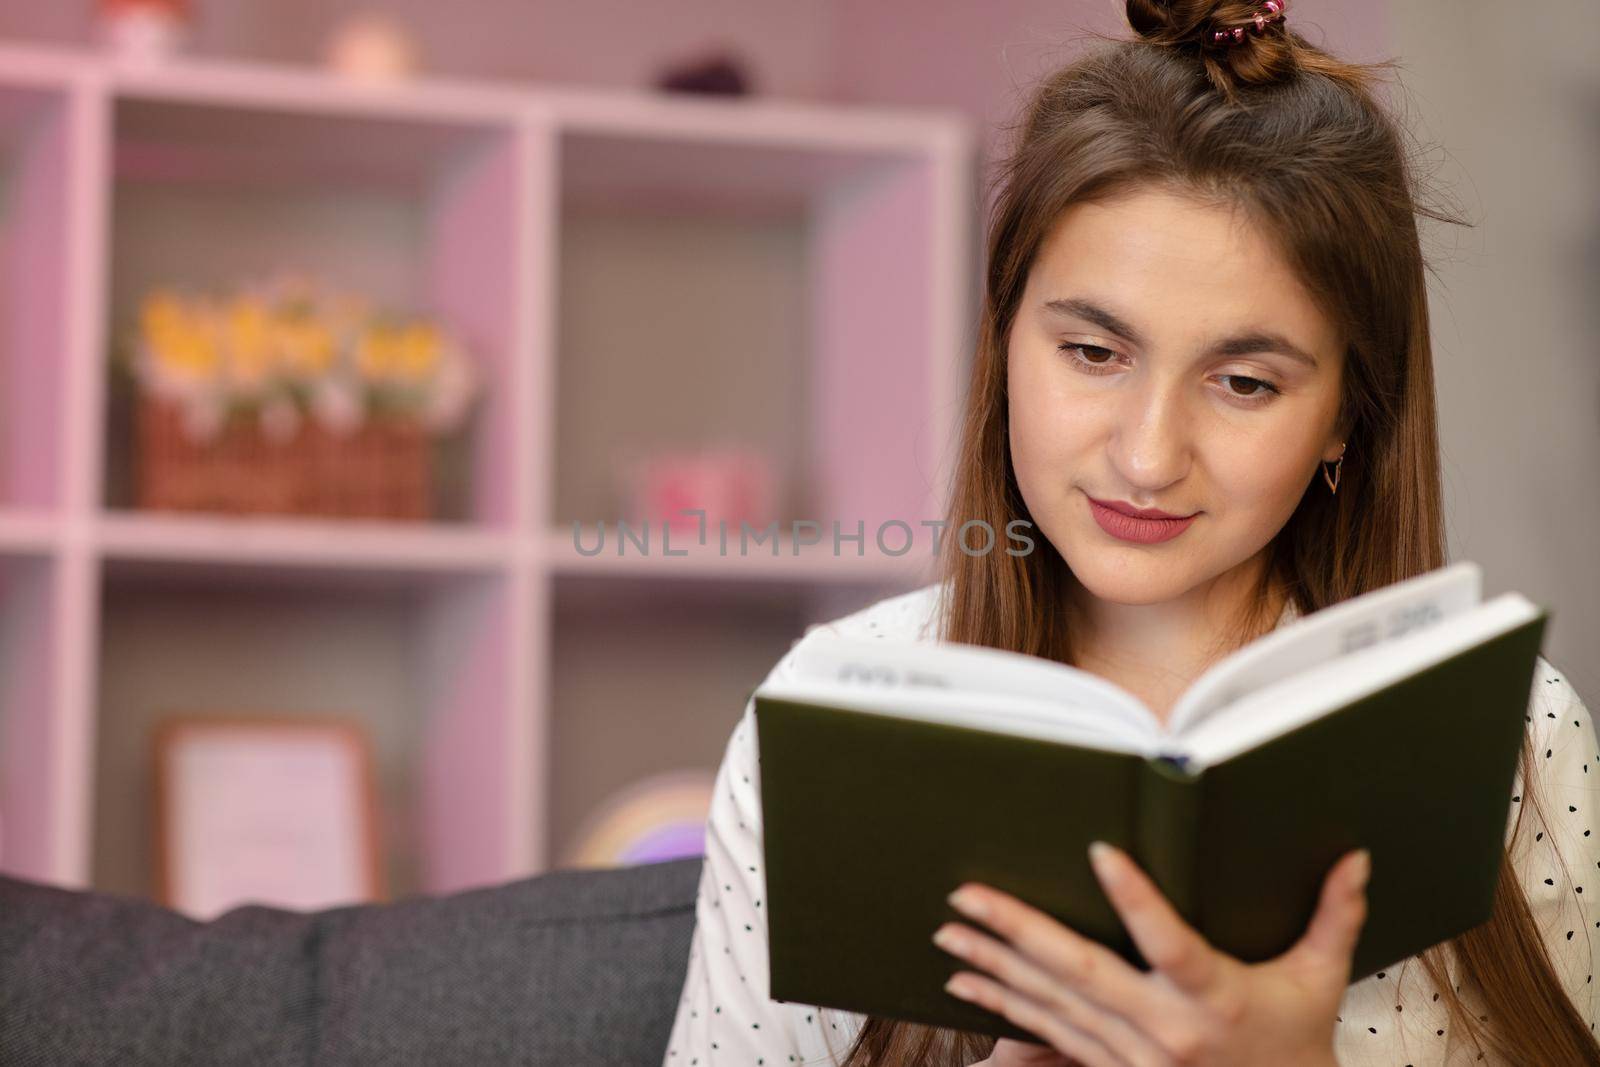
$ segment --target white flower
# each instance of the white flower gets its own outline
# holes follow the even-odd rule
[[[337,436],[344,436],[357,431],[363,420],[363,408],[359,387],[346,379],[335,377],[328,377],[317,382],[311,395],[310,406],[317,419],[324,427]]]
[[[471,363],[459,346],[453,342],[446,342],[441,355],[441,360],[433,376],[421,413],[422,422],[433,432],[446,432],[455,428],[464,417],[476,392],[478,383]]]

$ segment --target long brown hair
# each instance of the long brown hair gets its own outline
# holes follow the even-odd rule
[[[1246,26],[1257,5],[1226,0],[1127,0],[1133,40],[1109,39],[1043,80],[1024,111],[988,217],[986,284],[947,521],[951,531],[976,518],[998,532],[1014,519],[1031,519],[1011,465],[1008,443],[1005,357],[1010,330],[1036,251],[1066,207],[1142,188],[1159,188],[1239,209],[1273,240],[1346,341],[1341,424],[1349,428],[1339,493],[1308,491],[1270,546],[1249,613],[1226,638],[1234,648],[1271,628],[1279,605],[1290,599],[1303,614],[1444,565],[1446,556],[1425,271],[1416,216],[1462,225],[1464,220],[1422,202],[1418,171],[1403,128],[1376,99],[1374,74],[1394,63],[1346,64],[1312,45],[1281,21],[1229,48],[1207,46],[1212,27]],[[1600,1065],[1600,1049],[1561,985],[1511,866],[1510,854],[1530,805],[1543,818],[1532,773],[1536,764],[1526,738],[1519,762],[1523,793],[1490,921],[1418,956],[1455,1025],[1479,1051],[1513,1063]],[[941,556],[946,593],[938,625],[941,637],[1073,662],[1069,609],[1077,580],[1047,540],[1027,554],[946,552]],[[846,1053],[845,1067],[916,1065],[963,1067],[991,1054],[994,1037],[869,1016]]]

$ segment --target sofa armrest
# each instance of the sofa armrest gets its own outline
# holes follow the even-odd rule
[[[657,1064],[668,1039],[685,971],[701,863],[696,857],[618,869],[554,871],[532,879],[447,895],[305,913],[250,904],[201,923],[141,899],[64,889],[0,876],[0,1064],[482,1064]]]
[[[137,898],[76,891],[0,877],[0,1064],[198,1063],[209,1057],[218,1063],[308,1064],[316,1030],[320,923],[317,916],[257,906],[240,907],[204,924]]]

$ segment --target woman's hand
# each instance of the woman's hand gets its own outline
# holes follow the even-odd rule
[[[945,989],[1007,1018],[1084,1067],[1314,1065],[1337,1067],[1331,1042],[1336,1013],[1348,982],[1354,949],[1366,915],[1365,889],[1371,863],[1366,849],[1347,853],[1330,870],[1306,933],[1287,951],[1273,960],[1249,965],[1216,950],[1187,925],[1130,857],[1109,845],[1098,843],[1089,850],[1097,878],[1151,970],[1142,972],[1113,951],[1073,931],[1054,918],[993,887],[968,884],[950,897],[962,914],[990,926],[1002,940],[958,923],[946,923],[934,937],[943,949],[990,973],[959,972]],[[990,1064],[1060,1064],[1038,1057],[1044,1049],[1002,1039],[996,1045]]]

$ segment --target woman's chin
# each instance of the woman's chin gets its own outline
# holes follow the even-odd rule
[[[1147,559],[1113,560],[1100,558],[1097,552],[1094,558],[1083,560],[1081,564],[1068,556],[1067,562],[1084,591],[1099,601],[1131,606],[1156,604],[1170,601],[1182,595],[1193,583],[1187,568],[1180,571],[1163,563],[1153,563]]]

